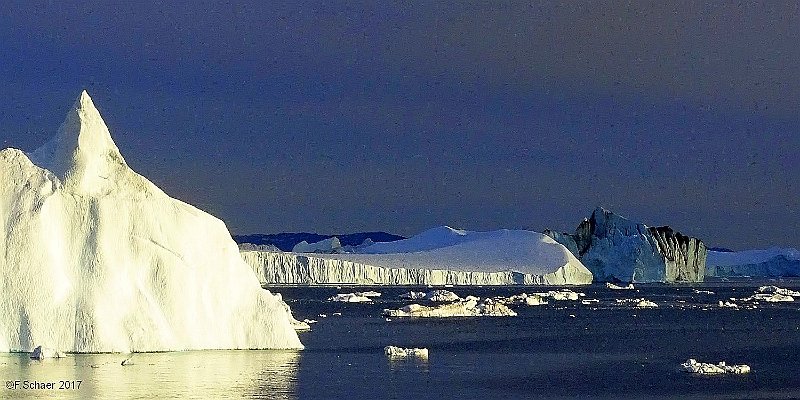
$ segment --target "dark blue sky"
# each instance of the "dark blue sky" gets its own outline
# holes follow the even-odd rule
[[[344,4],[176,1],[169,5],[142,5],[138,2],[10,1],[0,4],[1,146],[33,150],[52,136],[81,89],[88,88],[128,163],[170,194],[223,218],[234,233],[309,231],[328,233],[373,230],[410,234],[441,223],[474,230],[513,228],[572,230],[598,204],[651,225],[667,224],[714,245],[742,249],[775,245],[800,247],[797,230],[800,225],[800,13],[796,2],[749,3],[573,2],[566,4],[485,3],[438,5]]]

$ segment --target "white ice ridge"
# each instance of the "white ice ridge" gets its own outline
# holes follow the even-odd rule
[[[128,167],[88,94],[84,91],[67,115],[55,138],[28,156],[12,147],[0,151],[0,223],[5,233],[0,242],[0,351],[31,351],[36,345],[68,352],[128,352],[213,349],[302,348],[281,300],[262,288],[252,270],[241,258],[224,222],[192,206],[171,198],[153,184]]]
[[[411,238],[394,242],[378,243],[358,249],[359,253],[333,254],[300,254],[257,251],[242,251],[242,258],[252,266],[262,283],[307,284],[425,285],[501,285],[518,284],[575,285],[592,283],[592,275],[570,251],[547,236],[533,231],[503,230],[484,232],[461,231],[442,226],[425,232]]]

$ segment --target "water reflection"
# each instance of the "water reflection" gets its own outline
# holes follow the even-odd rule
[[[56,383],[56,389],[45,390],[1,389],[0,398],[100,398],[133,399],[168,398],[193,399],[243,398],[260,399],[296,399],[297,377],[300,353],[295,351],[193,351],[187,352],[153,353],[135,354],[125,366],[120,365],[127,355],[113,354],[70,355],[66,358],[40,361],[30,360],[26,354],[0,354],[0,378],[6,381],[23,380]],[[59,381],[73,381],[82,380],[79,389],[58,390]]]

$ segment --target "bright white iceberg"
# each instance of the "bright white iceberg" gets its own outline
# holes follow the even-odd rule
[[[463,231],[440,226],[410,238],[393,242],[377,243],[358,249],[359,253],[331,254],[301,254],[254,251],[243,251],[242,256],[253,268],[263,283],[306,284],[423,285],[503,285],[518,284],[573,285],[592,283],[592,275],[571,252],[548,236],[533,231],[503,230],[484,232]]]
[[[87,93],[83,91],[53,140],[30,155],[11,148],[0,151],[0,224],[5,228],[0,244],[0,273],[3,277],[0,302],[0,351],[30,351],[38,344],[68,352],[129,352],[209,349],[302,348],[281,300],[261,288],[251,268],[240,258],[238,249],[222,221],[192,206],[171,198],[148,180],[130,169],[114,143],[104,122]]]

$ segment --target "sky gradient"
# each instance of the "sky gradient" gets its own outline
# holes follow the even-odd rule
[[[684,233],[702,238],[708,245],[742,249],[779,246],[800,248],[797,230],[800,225],[800,5],[790,2],[739,3],[579,2],[556,4],[489,2],[461,4],[346,4],[176,1],[169,5],[142,5],[137,2],[55,2],[11,1],[0,4],[0,93],[3,99],[0,126],[1,145],[31,151],[53,136],[80,90],[88,89],[128,164],[172,195],[222,218],[234,234],[310,231],[328,233],[380,230],[407,235],[442,224],[473,230],[508,228],[573,230],[597,205],[650,225],[670,225]]]

